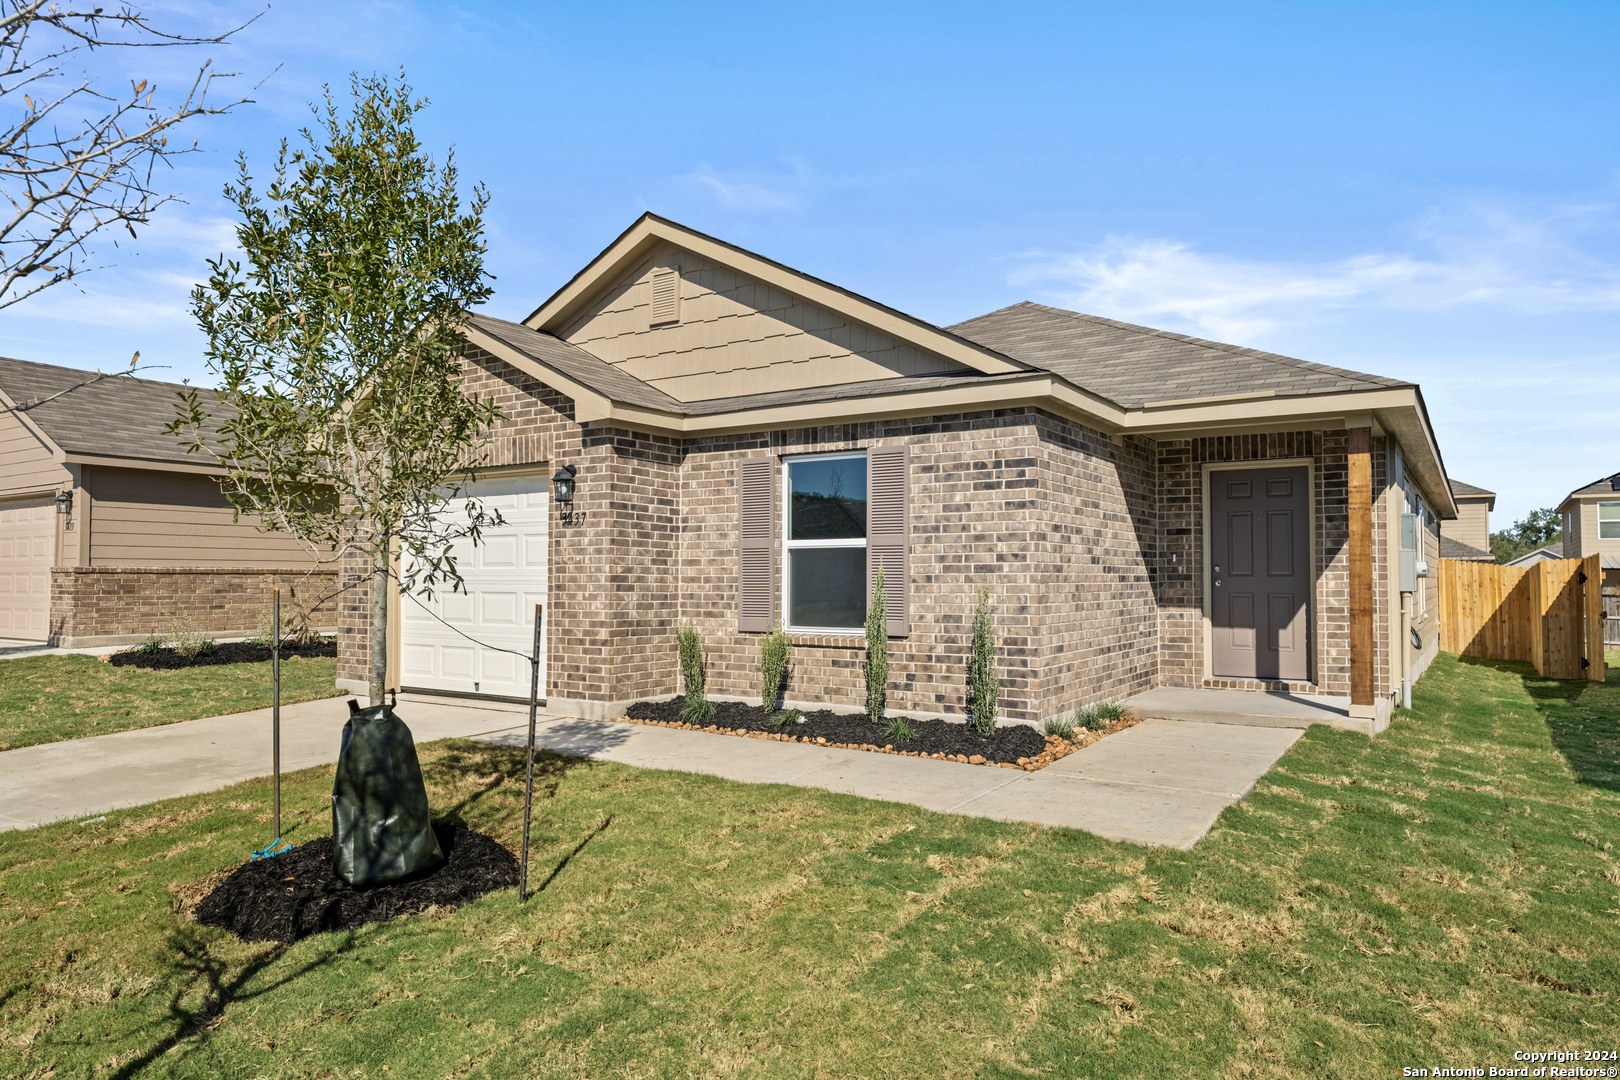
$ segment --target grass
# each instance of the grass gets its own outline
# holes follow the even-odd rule
[[[166,671],[111,666],[95,657],[69,654],[0,660],[0,751],[44,743],[270,707],[270,662],[221,665]],[[281,702],[289,704],[340,694],[335,688],[336,660],[316,657],[283,659]]]
[[[1314,727],[1193,852],[1145,849],[1073,832],[954,817],[827,793],[543,756],[538,767],[531,902],[500,892],[458,910],[309,939],[290,948],[244,944],[176,914],[267,836],[268,787],[262,782],[0,838],[0,1075],[28,1077],[776,1077],[1383,1076],[1411,1067],[1511,1065],[1515,1049],[1611,1048],[1620,1023],[1620,676],[1603,687],[1543,682],[1516,666],[1439,658],[1414,691],[1414,708],[1377,739]],[[461,741],[422,747],[434,807],[515,844],[521,816],[521,752]],[[326,831],[330,769],[289,776],[285,800],[294,844]]]

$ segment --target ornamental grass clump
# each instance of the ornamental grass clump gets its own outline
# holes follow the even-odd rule
[[[1076,709],[1072,722],[1073,726],[1093,731],[1102,731],[1128,716],[1128,711],[1121,701],[1106,699]]]
[[[773,626],[761,639],[760,646],[761,651],[760,672],[761,707],[768,713],[780,707],[783,685],[791,655],[791,642],[778,624]]]
[[[704,694],[704,651],[701,637],[693,624],[682,622],[677,629],[677,645],[685,693],[680,715],[683,722],[696,723],[706,721],[713,716],[715,709]]]
[[[904,744],[915,738],[915,733],[908,721],[908,717],[900,716],[891,719],[886,729],[886,735],[892,744]]]
[[[988,586],[981,586],[973,622],[969,664],[969,700],[971,721],[976,730],[985,736],[995,731],[1000,682],[995,673],[995,644]]]
[[[871,603],[866,621],[867,660],[865,673],[867,696],[867,712],[869,720],[875,724],[881,723],[886,708],[886,690],[889,672],[886,601],[883,568],[879,566],[876,573]]]
[[[1066,718],[1062,714],[1046,719],[1043,724],[1044,734],[1061,738],[1068,741],[1073,741],[1075,736],[1075,724],[1072,719]]]

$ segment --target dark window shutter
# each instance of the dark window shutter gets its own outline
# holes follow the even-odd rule
[[[775,459],[770,457],[744,459],[738,467],[738,629],[742,632],[763,632],[769,629],[773,612],[774,584],[775,514],[774,485]]]
[[[884,570],[887,613],[887,633],[895,638],[909,635],[909,447],[903,444],[868,449],[867,594],[871,596],[878,566]]]

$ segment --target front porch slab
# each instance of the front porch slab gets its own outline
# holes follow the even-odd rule
[[[1255,727],[1303,729],[1313,724],[1323,724],[1372,736],[1388,727],[1392,708],[1386,698],[1377,703],[1377,716],[1369,718],[1352,716],[1349,697],[1310,696],[1182,687],[1161,687],[1144,692],[1126,700],[1125,704],[1140,717]]]

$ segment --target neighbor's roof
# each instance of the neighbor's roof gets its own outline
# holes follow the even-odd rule
[[[1567,503],[1570,499],[1585,496],[1614,494],[1615,490],[1612,483],[1613,478],[1619,474],[1611,474],[1569,493],[1563,502]]]
[[[177,414],[177,394],[186,388],[179,384],[119,375],[81,386],[101,373],[0,357],[0,390],[18,406],[42,402],[22,413],[67,455],[120,458],[198,464],[212,463],[186,453],[179,438],[162,430]],[[222,409],[212,390],[200,389],[204,408]],[[43,400],[65,391],[70,391],[50,401]]]
[[[1440,558],[1468,561],[1494,562],[1495,558],[1490,552],[1482,550],[1443,535],[1440,539]]]
[[[1452,478],[1447,478],[1454,497],[1470,497],[1485,496],[1494,497],[1496,493],[1466,483]]]
[[[1274,392],[1279,397],[1413,386],[1412,383],[1315,364],[1272,353],[1215,342],[1023,301],[945,329],[1012,358],[1054,373],[1079,386],[1129,409],[1159,402]]]
[[[1510,561],[1505,565],[1514,566],[1523,566],[1542,561],[1563,559],[1563,542],[1554,542],[1526,553]]]

